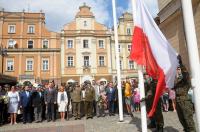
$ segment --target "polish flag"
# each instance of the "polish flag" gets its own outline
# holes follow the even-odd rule
[[[162,93],[165,88],[173,88],[174,86],[174,82],[176,73],[176,69],[178,65],[178,62],[176,53],[164,36],[155,22],[153,18],[150,14],[147,8],[143,2],[143,0],[136,0],[136,8],[134,14],[134,31],[132,41],[132,46],[130,55],[130,59],[134,61],[139,65],[145,66],[147,74],[149,74],[152,78],[157,80],[156,92],[155,95],[152,107],[148,115],[150,118],[154,114],[157,104]]]

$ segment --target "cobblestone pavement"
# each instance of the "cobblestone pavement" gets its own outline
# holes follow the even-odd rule
[[[141,113],[134,113],[134,118],[132,118],[126,115],[124,117],[124,122],[118,122],[119,118],[118,115],[114,116],[109,116],[97,118],[95,117],[92,119],[85,120],[87,119],[83,118],[81,119],[83,120],[75,120],[72,118],[68,121],[62,121],[58,120],[55,122],[48,122],[48,124],[45,120],[43,123],[37,123],[25,124],[19,123],[16,125],[5,125],[1,127],[0,128],[0,132],[139,132],[141,131],[140,114]],[[179,121],[178,122],[177,114],[174,112],[166,112],[162,114],[164,114],[165,124],[164,132],[182,132],[182,127]],[[151,132],[151,129],[147,131]]]

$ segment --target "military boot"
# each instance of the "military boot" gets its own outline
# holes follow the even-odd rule
[[[161,126],[157,125],[156,128],[156,132],[163,132],[163,126]]]

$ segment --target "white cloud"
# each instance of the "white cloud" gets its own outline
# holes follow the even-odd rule
[[[29,7],[30,12],[38,12],[42,9],[46,16],[46,22],[47,26],[50,30],[59,31],[61,30],[64,24],[68,23],[73,20],[76,14],[79,10],[79,6],[83,5],[84,1],[89,7],[90,5],[91,9],[95,16],[98,22],[103,23],[105,24],[109,22],[109,17],[110,19],[109,13],[107,9],[106,2],[110,1],[108,0],[16,0],[0,0],[0,3],[1,7],[5,8],[5,11],[21,11],[24,9],[27,11]]]

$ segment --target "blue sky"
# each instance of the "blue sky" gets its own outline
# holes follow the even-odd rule
[[[97,21],[106,25],[109,27],[113,27],[112,14],[112,0],[0,0],[0,8],[4,8],[6,12],[7,11],[22,11],[24,8],[26,11],[33,12],[38,12],[42,9],[46,16],[46,22],[47,28],[51,30],[52,31],[61,31],[61,28],[62,30],[64,24],[71,22],[74,18],[79,9],[78,7],[82,5],[83,5],[84,1],[89,7],[90,5],[91,9],[95,16]],[[132,0],[116,0],[117,8],[117,13],[118,17],[124,12],[129,11],[127,12],[132,12],[131,1]],[[158,12],[157,1],[158,0],[144,0],[152,15],[155,17]]]

